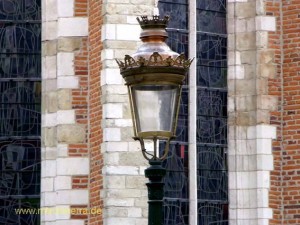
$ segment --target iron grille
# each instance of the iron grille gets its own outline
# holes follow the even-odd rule
[[[40,224],[39,215],[34,213],[18,214],[17,209],[38,209],[40,205],[40,167],[41,153],[40,149],[41,119],[41,0],[0,0],[0,225],[33,225]]]
[[[197,187],[198,205],[198,225],[228,225],[228,177],[226,160],[227,146],[227,45],[226,22],[226,0],[196,0],[197,8],[197,47],[197,118],[195,118],[197,123]],[[177,140],[171,143],[170,152],[168,157],[164,163],[167,173],[165,180],[165,199],[164,212],[165,216],[164,225],[189,225],[188,213],[189,215],[188,173],[188,94],[189,90],[187,82],[184,88],[179,116],[177,135]],[[169,46],[175,51],[180,53],[184,52],[188,55],[188,0],[161,0],[158,5],[161,15],[171,15],[168,31],[169,36],[168,41]],[[160,142],[160,146],[163,150],[164,144]]]

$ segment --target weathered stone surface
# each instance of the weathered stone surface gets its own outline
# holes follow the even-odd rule
[[[56,134],[57,130],[56,132],[56,127],[51,127],[49,128],[42,128],[42,142],[43,146],[48,147],[55,147],[57,143]]]
[[[57,128],[57,138],[58,142],[75,143],[82,143],[85,141],[86,137],[86,130],[85,126],[79,125],[59,125]]]
[[[253,2],[246,2],[236,3],[235,8],[235,15],[240,18],[248,18],[255,17],[256,15],[256,6],[255,1],[251,1]]]
[[[127,176],[126,179],[126,188],[140,188],[144,186],[148,181],[144,176]]]
[[[148,166],[148,161],[145,160],[141,152],[123,152],[119,153],[119,165],[126,166]]]
[[[259,58],[259,62],[262,63],[270,63],[274,62],[275,53],[274,50],[261,50],[259,51],[258,52]]]
[[[247,126],[256,125],[256,115],[257,111],[251,111],[249,112],[239,112],[235,115],[237,115],[236,120],[236,124],[240,126]]]
[[[58,108],[57,99],[57,93],[55,92],[48,92],[46,95],[46,103],[45,103],[47,108],[47,112],[49,113],[56,112]]]
[[[62,52],[71,52],[79,50],[81,46],[82,42],[82,38],[80,37],[69,37],[67,38],[62,38],[58,39],[58,43],[57,46],[59,51]]]
[[[271,64],[259,64],[258,67],[258,76],[260,76],[268,78],[273,78],[275,77],[277,73],[276,72],[276,66]]]
[[[72,108],[71,95],[71,90],[67,89],[59,89],[57,92],[57,98],[58,104],[58,108],[64,110],[70,109]]]
[[[237,50],[251,50],[256,49],[256,33],[254,32],[249,32],[247,33],[237,33],[236,36],[236,44]]]
[[[57,40],[52,40],[50,41],[46,41],[42,43],[42,56],[55,56],[57,53]]]
[[[49,80],[43,80],[42,83],[42,92],[48,92],[55,91],[57,88],[57,83],[56,79],[50,79],[52,80],[47,79]]]
[[[254,61],[255,63],[256,59],[256,54],[257,54],[255,50],[250,50],[248,51],[243,51],[240,53],[241,57],[241,63],[244,64],[253,64]]]
[[[102,42],[105,49],[129,49],[136,50],[137,48],[140,44],[135,41],[129,41],[113,40],[106,40]]]
[[[121,139],[124,141],[132,141],[132,138],[134,134],[133,135],[133,131],[132,127],[125,127],[121,128]]]

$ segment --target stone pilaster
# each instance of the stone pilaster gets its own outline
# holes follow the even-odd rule
[[[269,206],[270,173],[273,169],[272,139],[276,138],[276,127],[270,125],[270,112],[277,108],[277,98],[272,96],[268,95],[268,78],[272,76],[276,73],[276,68],[274,65],[274,54],[268,45],[268,32],[276,30],[275,17],[265,15],[264,1],[260,0],[252,1],[228,0],[228,91],[229,141],[228,159],[229,171],[229,214],[230,224],[239,225],[268,225],[269,221],[272,217],[272,210]]]
[[[83,144],[87,142],[86,125],[78,121],[78,111],[74,104],[74,90],[80,89],[82,77],[77,76],[76,67],[76,56],[77,52],[82,46],[83,38],[88,35],[87,17],[74,17],[74,1],[57,1],[53,0],[49,1],[43,0],[42,5],[43,12],[42,25],[42,95],[43,99],[42,106],[42,154],[41,199],[41,207],[44,211],[41,215],[41,223],[47,225],[54,224],[75,225],[84,225],[84,219],[73,219],[69,210],[73,205],[89,205],[88,189],[76,189],[72,188],[72,176],[88,176],[89,172],[89,160],[87,156],[82,155],[78,156],[72,155],[69,148],[77,144]]]
[[[144,159],[140,150],[139,143],[132,141],[132,125],[131,116],[128,99],[127,88],[124,83],[115,59],[123,59],[125,55],[134,53],[138,47],[139,41],[140,28],[136,20],[136,16],[147,15],[151,15],[154,7],[154,1],[144,0],[137,0],[113,1],[107,0],[103,6],[103,15],[102,38],[103,45],[102,56],[101,86],[102,92],[103,116],[102,124],[103,132],[103,143],[101,147],[104,157],[104,166],[103,171],[104,186],[102,196],[104,203],[104,224],[108,225],[123,224],[121,225],[143,224],[147,224],[147,194],[144,175],[144,169],[148,166],[148,162]]]

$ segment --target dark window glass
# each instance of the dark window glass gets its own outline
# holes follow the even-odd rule
[[[0,0],[0,225],[33,225],[40,224],[39,215],[34,213],[22,214],[15,213],[19,209],[38,209],[40,205],[40,167],[41,153],[40,149],[41,117],[41,9],[41,0]]]
[[[198,207],[198,225],[228,225],[228,176],[226,160],[227,148],[227,46],[226,23],[226,0],[197,0],[197,99],[197,185]]]
[[[228,177],[226,160],[227,148],[227,45],[226,22],[226,0],[197,0],[197,20],[196,24],[197,30],[197,73],[197,131],[196,135],[197,139],[197,185],[198,207],[198,225],[228,225]],[[167,172],[165,179],[165,203],[164,212],[166,225],[183,225],[188,224],[188,200],[189,196],[188,191],[188,92],[188,82],[185,87],[184,85],[178,124],[177,139],[171,143],[171,149],[168,157],[164,162]],[[167,30],[169,35],[168,43],[172,50],[180,53],[185,52],[188,56],[188,1],[184,0],[160,0],[158,6],[160,11],[160,15],[171,15],[171,20]],[[160,147],[163,148],[164,144],[160,142]]]

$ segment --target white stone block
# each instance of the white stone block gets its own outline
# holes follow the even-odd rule
[[[88,190],[60,190],[62,191],[57,191],[57,199],[56,204],[58,205],[63,204],[63,205],[67,204],[74,205],[87,205],[89,202],[89,194]]]
[[[85,175],[89,174],[89,159],[87,158],[73,158],[69,157],[71,158],[61,158],[57,159],[57,175]]]
[[[41,181],[41,190],[43,190],[43,192],[53,192],[54,190],[54,178],[42,178]]]
[[[121,152],[128,151],[128,142],[105,142],[103,146],[106,152]]]
[[[62,53],[58,53],[57,56],[57,62],[58,76],[73,76],[75,75],[74,66],[74,53],[68,53],[64,52]]]
[[[105,141],[109,142],[110,141],[121,141],[121,132],[120,128],[104,128],[103,131],[103,139],[104,143]]]
[[[236,175],[237,189],[246,189],[257,188],[256,183],[256,172],[237,172]]]
[[[273,217],[273,213],[271,208],[257,208],[257,217],[260,219],[272,219]]]
[[[139,142],[137,141],[133,142],[128,142],[129,148],[128,146],[129,151],[136,151],[140,152],[141,150],[141,146]]]
[[[256,188],[268,188],[266,189],[270,188],[270,172],[268,171],[257,171],[257,183]]]
[[[108,40],[115,40],[116,38],[116,25],[114,24],[104,24],[103,26],[102,24],[101,33],[101,41]]]
[[[274,155],[259,155],[255,156],[257,157],[257,170],[273,171],[272,170],[274,169],[273,156]]]
[[[76,119],[75,110],[60,110],[58,111],[57,112],[57,124],[74,124],[76,123]]]
[[[56,75],[57,69],[56,71],[57,65],[57,61],[56,56],[47,56],[42,58],[43,62],[42,71],[42,79],[56,79]]]
[[[139,167],[139,175],[143,175],[144,177],[145,173],[145,170],[149,167],[144,166],[140,166],[142,167]]]
[[[56,222],[58,220],[66,220],[70,219],[71,215],[70,214],[70,206],[68,205],[62,205],[55,207]]]
[[[117,24],[116,27],[116,39],[121,40],[137,41],[141,40],[139,39],[141,30],[139,25],[133,25],[121,24]]]
[[[128,217],[142,217],[142,209],[140,208],[128,208]]]
[[[267,155],[272,154],[272,139],[258,139],[257,138],[256,143],[257,154],[265,154]]]
[[[108,85],[119,84],[123,84],[123,79],[120,73],[120,70],[118,69],[110,69],[106,68],[106,69],[101,70],[101,86],[108,84]]]
[[[244,79],[245,77],[245,69],[243,65],[235,65],[233,66],[228,66],[228,79]]]
[[[56,192],[45,192],[44,195],[44,206],[46,207],[55,206],[56,204]]]
[[[44,22],[42,28],[42,41],[49,40],[55,40],[57,37],[57,26],[58,26],[56,21],[47,21],[49,22]]]
[[[120,218],[114,217],[116,218],[107,218],[105,222],[106,225],[118,225],[116,224],[123,225],[131,225],[136,224],[135,221],[135,219],[131,218]]]
[[[268,46],[269,42],[269,38],[268,33],[267,31],[257,31],[256,34],[256,46],[260,48],[264,48]]]
[[[41,176],[42,178],[51,177],[55,177],[56,175],[56,160],[44,160],[42,161]],[[43,192],[43,190],[40,191]]]
[[[236,154],[239,155],[247,155],[247,150],[248,152],[247,145],[247,141],[245,140],[237,140],[235,141],[236,147]]]
[[[228,186],[229,190],[236,189],[237,189],[237,181],[236,176],[237,178],[237,172],[235,171],[229,171],[228,174]]]
[[[60,76],[62,77],[58,77],[57,82],[57,88],[73,89],[74,87],[74,89],[79,87],[79,82],[78,77],[72,76]]]
[[[128,90],[126,86],[122,84],[120,85],[107,85],[103,86],[103,92],[101,92],[107,95],[115,94],[122,95],[126,95],[128,94]],[[121,76],[119,70],[116,70],[119,76]]]
[[[108,165],[118,165],[119,163],[119,153],[106,153],[104,157],[105,159],[105,164]]]
[[[237,201],[236,199],[237,204],[237,208],[256,208],[256,201],[253,200],[257,199],[256,194],[256,189],[245,189],[243,190],[238,190],[236,191],[237,195]]]
[[[133,125],[133,124],[131,119],[116,119],[115,122],[115,126],[120,127],[132,127]]]
[[[57,114],[55,113],[45,113],[47,114],[42,114],[42,127],[55,127],[57,124]]]
[[[234,139],[238,139],[240,140],[247,139],[247,128],[249,127],[245,126],[236,126],[234,131],[233,129],[233,131],[236,136],[237,137],[232,138]]]
[[[122,118],[123,116],[123,105],[119,103],[106,103],[108,104],[103,104],[103,118],[105,119],[114,118],[114,119],[118,118]]]
[[[255,20],[256,24],[256,29],[259,31],[276,31],[276,17],[268,16],[256,16]]]
[[[237,209],[237,218],[240,219],[256,219],[257,217],[257,209]]]
[[[104,206],[112,206],[127,207],[134,206],[134,199],[132,198],[126,198],[128,199],[122,198],[123,199],[116,198],[118,199],[114,198],[107,198],[106,201],[104,199]]]
[[[74,13],[74,0],[66,0],[62,1],[57,1],[56,0],[57,4],[58,17],[73,17]]]
[[[55,207],[47,207],[47,210],[44,214],[43,212],[44,216],[45,224],[50,225],[55,225],[56,218],[56,214],[54,213],[55,211]],[[48,222],[50,221],[55,221],[53,222]]]
[[[234,97],[228,97],[228,102],[227,106],[228,112],[235,112],[235,101]]]
[[[248,141],[250,139],[256,139],[256,126],[250,126],[248,127],[247,128],[247,137]]]
[[[58,157],[67,157],[68,155],[68,145],[66,144],[58,144],[57,147],[57,151]]]
[[[103,170],[103,174],[114,175],[138,175],[139,173],[139,169],[138,167],[130,166],[104,166]]]
[[[68,190],[72,189],[72,180],[71,176],[57,176],[56,178],[55,176],[54,184],[55,190]]]
[[[101,51],[101,60],[110,60],[114,59],[114,50],[112,49],[105,49]]]
[[[52,21],[57,20],[57,15],[56,0],[47,0],[46,3],[46,7],[42,7],[42,9],[45,8],[42,12],[43,21]]]
[[[246,32],[252,32],[256,30],[255,18],[247,18],[246,24],[247,30],[246,28]]]
[[[258,208],[262,208],[269,207],[269,191],[270,190],[266,189],[258,188],[260,189],[256,189],[257,193],[256,202]]]
[[[246,32],[246,27],[247,29],[246,24],[246,22],[247,20],[243,18],[244,19],[235,19],[235,23],[236,27],[235,32],[240,33]]]
[[[125,188],[125,176],[106,176],[104,180],[104,184],[105,188],[109,189],[120,188],[122,189]]]
[[[240,52],[236,51],[229,51],[228,54],[228,65],[232,66],[237,65],[241,65],[241,56]]]
[[[70,18],[59,18],[58,21],[58,29],[57,34],[58,32],[58,37],[66,37],[83,36],[87,36],[88,34],[88,20],[87,18],[79,17],[74,17]]]
[[[275,139],[276,137],[276,127],[271,125],[261,124],[259,125],[257,125],[256,131],[256,135],[258,139],[263,139],[268,138]]]

